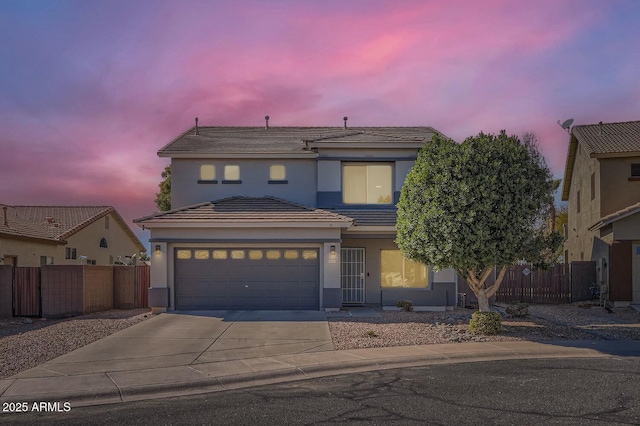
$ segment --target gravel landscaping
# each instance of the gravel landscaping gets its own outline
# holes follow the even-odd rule
[[[110,310],[77,317],[62,319],[30,319],[16,318],[6,321],[0,321],[0,378],[6,378],[77,349],[151,317],[150,309],[135,309],[133,310]]]
[[[469,332],[469,323],[473,310],[458,308],[452,311],[442,312],[417,312],[389,311],[377,312],[378,317],[344,317],[338,316],[329,318],[329,325],[334,346],[336,350],[412,345],[466,342],[482,342],[523,340],[538,341],[569,340],[617,340],[640,339],[640,313],[631,308],[613,308],[611,314],[601,307],[579,304],[568,305],[529,305],[529,315],[524,318],[502,318],[503,331],[500,335],[490,336],[477,336]]]

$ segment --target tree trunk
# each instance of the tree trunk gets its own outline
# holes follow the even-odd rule
[[[487,268],[481,272],[480,277],[477,276],[475,269],[472,269],[468,271],[464,271],[470,288],[474,293],[478,300],[479,311],[490,311],[489,299],[496,293],[502,281],[508,266],[503,266],[500,271],[496,279],[495,283],[488,288],[486,288],[485,283],[493,268]]]
[[[485,290],[481,288],[481,290],[476,293],[476,294],[478,301],[478,305],[479,311],[491,311],[489,303],[489,298],[488,298]]]

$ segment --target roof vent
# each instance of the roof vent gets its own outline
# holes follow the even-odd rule
[[[195,117],[195,131],[194,135],[199,135],[198,121],[198,117]]]
[[[602,136],[603,134],[603,123],[601,120],[599,123],[599,135]]]
[[[344,124],[344,129],[347,129],[347,122],[348,118],[346,115],[344,118],[343,116]]]
[[[4,226],[10,226],[8,225],[7,212],[8,208],[5,206],[3,207],[4,215]]]
[[[269,129],[269,121],[270,117],[268,116],[269,115],[265,116],[265,129]]]

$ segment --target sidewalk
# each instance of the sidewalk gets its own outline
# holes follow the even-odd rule
[[[87,374],[81,367],[76,372],[71,368],[63,374],[48,370],[46,364],[0,381],[0,402],[70,402],[72,407],[123,402],[204,393],[349,373],[406,367],[512,359],[640,356],[640,341],[568,341],[548,343],[538,343],[525,341],[487,343],[462,343],[335,351],[331,350],[282,355],[257,357],[249,355],[244,359],[223,360],[196,364],[147,368],[133,362],[128,370],[121,366],[103,372]]]

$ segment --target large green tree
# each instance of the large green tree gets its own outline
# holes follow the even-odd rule
[[[523,141],[502,131],[499,135],[483,134],[468,138],[460,144],[438,135],[421,149],[415,164],[405,180],[398,206],[397,244],[406,257],[433,266],[437,269],[452,268],[466,279],[478,299],[480,311],[490,311],[489,300],[498,290],[508,266],[520,260],[541,264],[550,251],[554,253],[561,240],[548,216],[557,184],[536,145],[535,140]],[[486,282],[494,267],[499,271],[495,283],[487,287]]]
[[[171,167],[169,164],[164,170],[161,174],[162,181],[159,183],[160,192],[156,193],[156,197],[155,202],[157,206],[160,211],[167,211],[171,209]]]

